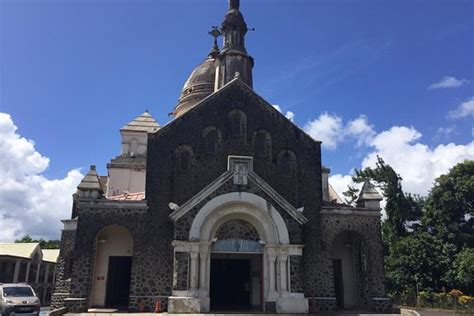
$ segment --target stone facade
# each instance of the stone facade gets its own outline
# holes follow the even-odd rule
[[[193,89],[202,85],[213,86],[213,76],[201,72],[211,72],[213,59],[221,67],[218,72],[223,86],[197,100],[198,94],[193,96],[193,106],[186,106],[173,121],[148,135],[146,151],[146,180],[143,200],[133,200],[125,193],[119,200],[108,198],[93,167],[80,186],[74,202],[71,224],[66,221],[62,236],[62,249],[53,307],[65,306],[71,311],[84,311],[88,308],[127,304],[119,307],[133,311],[208,312],[213,307],[212,286],[218,286],[214,274],[211,263],[223,259],[228,266],[238,261],[247,263],[240,268],[243,281],[240,295],[248,298],[248,304],[267,312],[290,313],[304,313],[349,308],[383,311],[390,310],[390,301],[385,299],[383,259],[381,244],[379,197],[370,185],[363,186],[371,193],[362,194],[356,206],[331,203],[329,199],[328,170],[321,165],[321,143],[311,138],[251,89],[253,59],[244,51],[242,38],[238,38],[236,46],[244,54],[240,57],[214,47],[205,64],[201,64],[187,82],[183,91],[193,94]],[[129,272],[129,292],[111,294],[105,296],[104,291],[113,278],[112,260],[108,264],[107,276],[97,272],[104,267],[98,256],[130,262],[119,267]],[[226,16],[224,37],[230,39],[245,35],[243,18],[238,8],[238,1],[230,1],[229,11]],[[111,239],[99,237],[104,230],[116,226],[124,228],[133,244],[130,250],[115,249]],[[244,76],[228,73],[233,69],[245,70]],[[228,61],[245,63],[225,69]]]

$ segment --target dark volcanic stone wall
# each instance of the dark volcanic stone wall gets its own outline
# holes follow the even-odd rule
[[[56,276],[55,287],[51,299],[51,309],[56,309],[64,306],[64,298],[69,297],[70,283],[68,280],[71,275],[72,266],[74,255],[76,232],[76,230],[63,230],[61,234],[61,238],[60,253],[56,270]]]
[[[321,251],[318,256],[318,263],[319,269],[317,277],[314,281],[319,284],[318,291],[319,297],[334,297],[334,283],[332,263],[332,253],[333,243],[337,236],[344,232],[350,232],[361,238],[364,250],[362,256],[366,258],[367,269],[367,275],[362,276],[361,267],[356,264],[356,276],[359,286],[363,285],[362,279],[367,279],[368,282],[365,289],[359,289],[359,299],[365,304],[369,304],[368,298],[377,297],[385,297],[382,243],[381,239],[380,216],[376,216],[358,215],[356,210],[355,215],[330,213],[330,211],[323,214],[322,219],[322,225]]]
[[[171,245],[172,235],[172,226],[166,217],[160,218],[156,213],[146,210],[146,206],[141,209],[127,209],[125,205],[120,208],[98,208],[90,209],[84,204],[79,210],[77,233],[76,253],[72,276],[71,289],[71,297],[85,298],[89,300],[95,257],[95,238],[100,230],[109,225],[119,225],[128,229],[133,237],[134,244],[132,264],[130,295],[130,310],[137,310],[140,301],[145,302],[147,310],[152,310],[156,299],[162,299],[162,306],[166,306],[166,297],[171,296],[173,269],[173,250]]]
[[[259,235],[255,228],[249,223],[243,220],[237,219],[233,219],[235,220],[230,220],[226,222],[220,227],[216,233],[216,237],[220,240],[231,239],[242,239],[246,240],[259,241],[260,239]]]
[[[175,252],[174,269],[174,273],[175,277],[174,278],[173,289],[176,290],[182,290],[180,291],[188,290],[189,272],[189,252]]]
[[[146,196],[151,213],[164,223],[170,212],[168,205],[170,201],[181,205],[227,170],[227,155],[254,156],[254,171],[275,189],[296,208],[304,207],[304,215],[310,220],[303,228],[286,213],[273,204],[279,210],[288,226],[291,242],[297,244],[305,243],[304,256],[304,269],[306,278],[314,280],[305,282],[304,286],[306,295],[315,295],[318,287],[314,281],[319,268],[316,263],[319,246],[319,211],[321,207],[321,160],[320,143],[316,142],[241,82],[236,80],[183,115],[149,136],[148,144]],[[177,223],[175,235],[176,239],[187,240],[191,218],[183,218]],[[210,138],[206,136],[208,130],[214,130],[217,134],[215,147],[209,143]],[[188,214],[193,217],[197,211],[193,209]],[[251,185],[243,190],[247,192],[253,190]],[[253,192],[269,200],[261,192]],[[263,150],[255,144],[262,144],[266,147]],[[228,187],[227,192],[235,191],[234,188]]]

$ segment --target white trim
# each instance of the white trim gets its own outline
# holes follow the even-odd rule
[[[194,218],[189,235],[189,241],[205,241],[210,242],[218,228],[225,221],[236,218],[247,220],[256,228],[264,242],[268,245],[289,244],[289,234],[285,223],[282,217],[274,207],[264,199],[256,195],[245,192],[233,192],[218,196],[206,203]]]

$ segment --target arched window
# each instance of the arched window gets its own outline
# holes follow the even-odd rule
[[[293,151],[289,150],[284,150],[279,153],[278,158],[278,165],[282,176],[287,177],[293,178],[297,178],[298,174],[297,171],[297,161],[296,156]]]
[[[203,131],[204,145],[204,149],[206,154],[209,155],[213,155],[217,154],[218,145],[220,144],[220,138],[221,138],[219,130],[213,126],[209,126]]]
[[[231,138],[238,139],[244,139],[246,138],[247,126],[247,118],[244,112],[243,112],[239,110],[232,110],[229,114],[229,124],[230,134]]]
[[[176,171],[178,175],[186,175],[190,173],[192,168],[193,158],[193,151],[191,147],[187,145],[181,145],[176,149],[175,154]]]
[[[277,164],[278,164],[278,171],[280,176],[281,182],[279,187],[282,191],[282,195],[284,195],[288,200],[296,205],[298,202],[298,193],[299,189],[298,174],[298,165],[295,153],[290,150],[284,150],[279,152]]]
[[[253,141],[254,145],[254,154],[256,158],[263,158],[270,159],[272,154],[272,150],[271,148],[272,146],[271,141],[272,143],[271,135],[265,130],[259,130],[254,133]]]

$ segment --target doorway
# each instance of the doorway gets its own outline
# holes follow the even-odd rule
[[[335,293],[336,295],[337,307],[342,308],[344,307],[344,294],[342,274],[342,263],[340,259],[334,259],[333,261],[334,277]]]
[[[106,307],[110,307],[120,309],[127,309],[128,305],[130,288],[130,281],[131,271],[132,257],[111,256],[109,259],[106,290]]]
[[[210,291],[210,308],[214,311],[262,311],[262,298],[263,294],[262,279],[262,255],[240,254],[213,254],[211,258]]]

